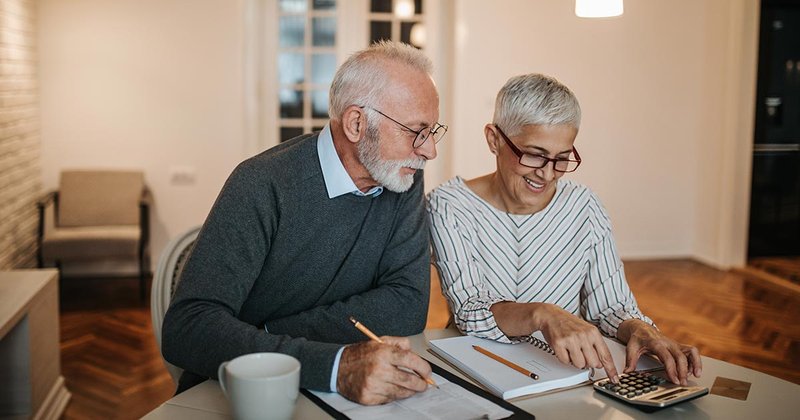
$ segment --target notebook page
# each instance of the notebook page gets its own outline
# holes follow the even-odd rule
[[[429,341],[431,351],[447,361],[497,395],[506,400],[518,397],[576,385],[589,380],[590,370],[583,370],[562,363],[553,355],[529,343],[507,344],[471,336],[460,336]],[[533,379],[475,350],[472,345],[477,345],[538,375],[538,380]]]

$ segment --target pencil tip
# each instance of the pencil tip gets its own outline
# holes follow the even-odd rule
[[[357,322],[355,318],[353,316],[349,316],[349,320],[354,324],[358,323]]]

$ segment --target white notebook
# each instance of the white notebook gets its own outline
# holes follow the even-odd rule
[[[506,344],[470,336],[462,336],[429,341],[431,351],[441,357],[484,386],[492,393],[506,400],[518,397],[577,385],[604,377],[606,372],[598,369],[592,377],[592,369],[580,369],[560,362],[553,353],[540,331],[532,335],[530,343]],[[473,345],[479,346],[538,375],[539,379],[535,380],[473,349]],[[613,357],[618,371],[622,372],[625,362],[625,347],[618,342],[604,337]],[[654,370],[662,367],[658,361],[648,356],[641,356],[636,370]]]

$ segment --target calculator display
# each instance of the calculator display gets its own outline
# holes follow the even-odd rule
[[[670,392],[651,398],[652,400],[657,401],[667,399],[669,398],[666,398],[680,393],[687,390],[687,389],[683,388],[679,388]]]

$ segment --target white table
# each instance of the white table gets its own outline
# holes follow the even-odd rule
[[[756,371],[703,356],[703,376],[693,381],[710,389],[718,376],[751,383],[748,399],[744,401],[710,394],[695,400],[649,414],[597,393],[590,386],[586,386],[545,395],[533,397],[514,402],[514,404],[535,415],[537,419],[564,419],[597,418],[613,420],[641,418],[659,419],[800,419],[800,386]],[[227,419],[231,417],[228,404],[216,381],[210,380],[174,397],[144,417],[149,420],[166,419]],[[460,376],[464,377],[426,351],[428,340],[458,335],[457,331],[449,330],[428,330],[423,334],[411,337],[413,349],[430,361]],[[294,419],[325,419],[330,417],[301,393],[294,415]]]
[[[39,270],[22,270],[0,271],[0,418],[17,415],[21,418],[59,419],[71,396],[66,388],[60,365],[58,271],[54,269]]]

